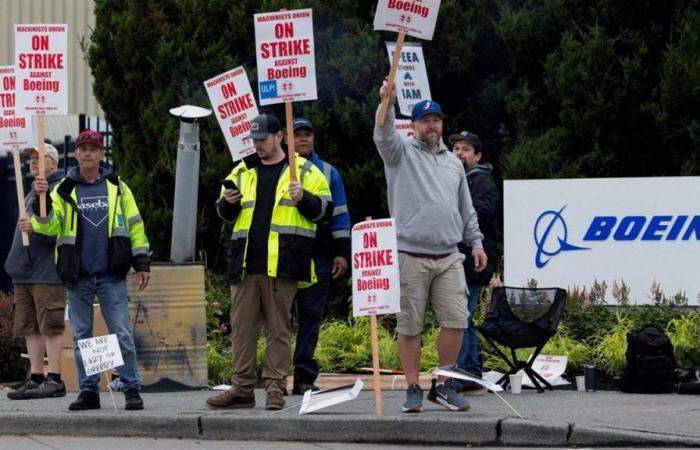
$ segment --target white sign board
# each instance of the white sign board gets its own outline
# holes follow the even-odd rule
[[[91,375],[102,372],[112,368],[124,365],[116,334],[109,334],[111,335],[102,336],[79,340],[78,344],[85,371],[87,375]]]
[[[312,412],[345,402],[356,399],[361,391],[364,384],[360,379],[357,379],[354,385],[350,386],[315,392],[311,390],[307,390],[304,394],[299,412],[300,415],[306,414]]]
[[[415,133],[411,125],[411,121],[407,119],[396,119],[394,123],[395,129],[399,134],[403,140],[407,140],[412,137],[413,137]]]
[[[0,150],[23,149],[21,148],[35,147],[35,141],[32,124],[31,116],[25,115],[16,115],[16,104],[14,66],[0,66]]]
[[[400,312],[400,289],[399,262],[397,246],[395,219],[380,219],[361,222],[355,225],[352,230],[352,268],[353,290],[353,315],[356,317]]]
[[[414,105],[422,100],[432,100],[421,43],[405,43],[402,48],[395,77],[395,83],[397,91],[397,97],[400,113],[406,116],[410,116]],[[390,63],[391,64],[395,47],[395,42],[386,42],[386,45]]]
[[[538,355],[533,362],[532,366],[533,370],[541,376],[553,386],[571,384],[562,378],[565,372],[568,361],[568,356]],[[522,386],[535,387],[533,383],[528,376],[524,375],[522,381]],[[529,355],[528,360],[533,356]]]
[[[694,201],[700,197],[700,177],[654,177],[645,178],[568,179],[504,181],[504,237],[505,283],[510,286],[526,286],[528,279],[536,279],[539,286],[579,287],[605,281],[608,287],[623,280],[631,288],[630,299],[633,304],[648,304],[652,302],[649,291],[655,281],[668,297],[683,290],[692,305],[697,305],[700,294],[700,279],[697,275],[695,258],[700,240],[700,209]],[[608,290],[605,301],[614,304],[612,293]]]
[[[438,14],[440,4],[440,0],[379,0],[377,6],[374,22],[374,30],[380,30],[400,32],[425,40],[432,40]]]
[[[15,29],[15,64],[17,108],[18,114],[44,114],[63,115],[68,113],[67,37],[67,24],[16,24]]]
[[[205,87],[214,111],[232,156],[233,161],[239,160],[255,151],[252,140],[243,138],[250,133],[251,126],[250,121],[258,115],[258,110],[250,84],[245,69],[241,66],[214,77],[204,82]]]
[[[301,10],[283,11],[254,15],[258,80],[258,91],[261,106],[292,101],[317,100],[312,9],[301,9]]]
[[[503,388],[500,385],[488,380],[472,376],[468,373],[462,370],[448,367],[439,367],[433,370],[433,374],[437,376],[444,376],[452,378],[456,378],[476,383],[494,392],[502,392]]]

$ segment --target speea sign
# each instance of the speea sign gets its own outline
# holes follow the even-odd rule
[[[695,259],[700,249],[700,208],[693,201],[700,193],[700,177],[577,179],[504,181],[504,268],[506,285],[524,286],[528,279],[536,279],[540,286],[589,286],[596,280],[611,283],[623,279],[631,289],[631,300],[639,304],[650,303],[649,289],[655,281],[668,296],[684,290],[691,304],[698,304],[700,285]]]

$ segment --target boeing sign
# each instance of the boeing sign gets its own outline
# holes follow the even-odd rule
[[[652,300],[647,294],[652,283],[660,284],[667,296],[683,291],[691,304],[697,304],[700,297],[700,279],[694,269],[700,247],[700,210],[693,203],[700,194],[700,177],[647,178],[575,179],[504,181],[504,272],[506,285],[523,286],[532,278],[541,286],[590,287],[595,280],[611,283],[623,279],[632,289],[631,298],[638,303],[648,303]]]

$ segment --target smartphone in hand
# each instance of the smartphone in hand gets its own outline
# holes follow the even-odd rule
[[[225,179],[221,181],[221,183],[225,189],[228,189],[239,190],[235,183],[231,180],[229,179]]]

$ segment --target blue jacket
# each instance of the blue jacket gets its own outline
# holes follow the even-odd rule
[[[316,254],[324,254],[332,256],[330,257],[342,256],[349,260],[351,243],[350,239],[351,227],[351,222],[347,202],[343,180],[337,169],[332,165],[320,159],[315,150],[312,150],[311,154],[306,158],[314,164],[322,172],[328,183],[330,188],[334,207],[333,214],[329,222],[319,225],[317,232],[316,245]]]

